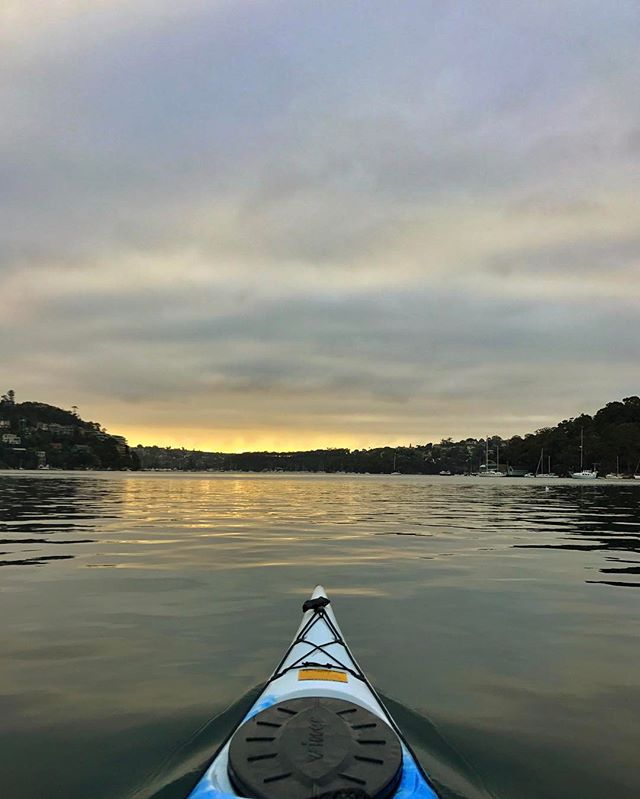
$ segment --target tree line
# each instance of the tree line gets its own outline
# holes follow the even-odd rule
[[[548,471],[550,457],[552,471],[560,475],[566,475],[580,467],[580,446],[583,439],[584,467],[595,465],[601,474],[615,472],[618,465],[621,473],[632,474],[638,470],[640,459],[640,397],[632,396],[608,404],[593,415],[583,414],[561,422],[554,427],[543,428],[523,436],[517,435],[507,439],[496,436],[485,438],[468,438],[457,441],[448,438],[436,443],[418,444],[414,446],[359,449],[336,448],[293,452],[252,452],[223,455],[222,470],[259,471],[303,471],[332,472],[430,474],[448,471],[454,474],[476,473],[486,464],[487,444],[489,451],[489,468],[499,467],[504,471],[535,472],[544,450],[543,471]]]
[[[0,397],[0,421],[5,424],[0,433],[10,432],[21,437],[21,446],[0,443],[0,467],[31,467],[38,463],[37,452],[45,452],[48,465],[64,468],[157,469],[192,471],[248,471],[329,472],[435,474],[444,471],[459,474],[477,473],[488,461],[489,468],[499,467],[504,471],[535,472],[544,450],[543,469],[552,471],[564,476],[579,468],[581,439],[583,440],[584,467],[595,466],[601,474],[617,471],[629,475],[637,472],[640,466],[640,397],[632,396],[607,404],[593,415],[584,414],[522,436],[454,439],[408,446],[360,449],[332,448],[290,452],[250,452],[230,454],[154,446],[129,448],[122,438],[110,435],[97,423],[80,420],[75,406],[70,411],[36,402],[16,403],[14,393],[10,391]],[[54,432],[56,425],[67,430]]]

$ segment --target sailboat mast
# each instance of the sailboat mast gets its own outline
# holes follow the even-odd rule
[[[541,450],[541,454],[540,455],[537,463],[536,466],[535,476],[541,475],[544,473],[543,450]]]
[[[581,428],[581,433],[580,454],[580,471],[583,471],[583,455],[584,443],[583,445],[584,439],[584,430],[585,429]]]
[[[496,444],[496,471],[500,472],[499,471],[499,444]]]

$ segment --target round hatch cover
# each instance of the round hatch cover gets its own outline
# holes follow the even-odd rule
[[[329,794],[347,798],[368,796],[372,799],[385,799],[396,787],[401,775],[402,751],[398,736],[384,720],[358,705],[339,699],[308,697],[280,702],[261,712],[243,724],[235,733],[230,743],[228,771],[233,787],[240,795],[257,799],[307,799]]]

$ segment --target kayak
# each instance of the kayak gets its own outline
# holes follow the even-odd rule
[[[405,738],[353,657],[340,630],[327,595],[322,586],[317,586],[310,599],[303,604],[303,618],[295,637],[255,703],[218,751],[188,799],[412,799],[439,799],[436,791]]]

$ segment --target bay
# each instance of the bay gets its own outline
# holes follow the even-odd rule
[[[4,795],[14,798],[176,799],[185,796],[216,744],[234,724],[287,645],[298,623],[301,604],[317,582],[326,585],[351,648],[446,796],[554,799],[640,796],[637,755],[640,738],[640,484],[366,475],[60,473],[0,473],[0,773]]]

